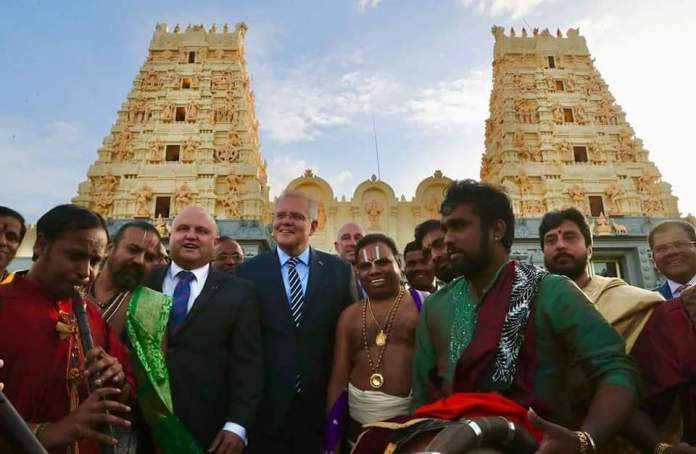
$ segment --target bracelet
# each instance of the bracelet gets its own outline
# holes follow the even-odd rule
[[[588,432],[576,431],[575,433],[580,443],[580,454],[596,454],[597,450],[596,451],[596,446],[594,441]]]
[[[665,453],[668,448],[672,447],[672,445],[665,443],[661,443],[658,443],[655,448],[654,451],[655,454],[661,454]]]
[[[40,423],[36,425],[32,431],[33,434],[38,440],[41,435],[46,429],[48,427],[49,423]]]

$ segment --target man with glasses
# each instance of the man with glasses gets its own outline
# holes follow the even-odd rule
[[[696,284],[696,232],[692,225],[684,221],[663,221],[649,233],[648,239],[654,262],[659,271],[666,277],[666,282],[657,289],[666,299],[678,298],[683,290]]]
[[[262,333],[265,374],[265,387],[257,420],[250,432],[248,453],[316,453],[321,451],[326,395],[332,361],[336,323],[343,309],[355,300],[352,266],[338,257],[311,248],[308,241],[317,228],[317,203],[300,192],[286,191],[277,199],[273,216],[272,231],[277,248],[248,260],[236,268],[236,275],[255,283],[261,304]]]

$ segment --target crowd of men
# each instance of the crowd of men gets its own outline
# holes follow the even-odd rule
[[[495,186],[464,179],[447,188],[439,218],[422,222],[402,252],[386,234],[368,233],[355,221],[342,226],[336,234],[336,256],[309,246],[317,224],[317,204],[302,192],[286,191],[275,202],[272,226],[274,249],[246,260],[242,246],[232,238],[219,236],[214,218],[199,206],[186,207],[174,217],[167,252],[157,229],[146,221],[127,222],[109,239],[104,220],[95,212],[73,205],[59,205],[38,219],[31,269],[11,273],[7,271],[26,233],[25,219],[15,210],[0,206],[0,387],[49,453],[99,453],[105,445],[117,446],[120,453],[242,453],[394,452],[397,431],[410,430],[408,438],[443,427],[437,421],[503,414],[538,442],[538,453],[636,452],[696,453],[696,311],[696,271],[696,232],[690,223],[666,220],[651,231],[648,240],[655,266],[667,280],[655,292],[632,286],[620,279],[589,274],[593,238],[585,217],[574,207],[545,214],[538,229],[545,270],[511,258],[515,221],[509,197]],[[79,308],[84,307],[95,347],[85,348]],[[0,452],[12,452],[8,437],[0,436]]]

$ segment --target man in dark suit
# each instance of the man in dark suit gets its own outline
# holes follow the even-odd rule
[[[170,377],[174,412],[202,448],[208,452],[223,453],[241,453],[244,449],[248,429],[252,426],[263,389],[263,358],[261,345],[258,298],[252,284],[229,274],[218,271],[210,266],[218,233],[214,220],[200,207],[187,207],[174,219],[170,239],[172,264],[154,271],[148,282],[150,288],[173,296],[173,302],[168,328],[166,359]]]
[[[692,225],[685,221],[677,220],[671,220],[660,223],[649,233],[648,240],[654,262],[659,271],[665,276],[666,280],[663,285],[655,289],[667,299],[678,298],[683,290],[696,284],[696,231]]]
[[[251,453],[317,453],[321,451],[323,423],[326,405],[326,394],[332,361],[335,327],[341,311],[356,299],[351,265],[337,257],[309,248],[309,238],[317,227],[317,208],[315,203],[302,193],[286,191],[277,199],[273,220],[273,236],[278,246],[273,251],[261,254],[237,267],[237,276],[253,281],[260,295],[265,373],[265,389],[256,424],[251,431],[249,449]]]

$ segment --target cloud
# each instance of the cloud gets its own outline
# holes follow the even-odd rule
[[[271,141],[280,144],[315,141],[324,132],[334,127],[352,123],[356,115],[367,113],[395,113],[395,101],[401,94],[401,86],[394,80],[382,74],[360,70],[354,70],[337,73],[326,60],[306,62],[281,74],[277,74],[267,66],[261,66],[256,74],[254,85],[257,96],[258,114],[262,130]]]
[[[357,7],[360,14],[364,14],[368,8],[375,8],[383,1],[381,0],[357,0]]]
[[[467,7],[474,6],[479,14],[491,17],[495,17],[504,15],[508,15],[511,20],[518,19],[529,13],[541,4],[545,2],[549,2],[549,0],[461,0],[462,4]]]
[[[306,160],[300,159],[290,152],[286,154],[278,155],[272,158],[269,163],[269,180],[271,197],[275,197],[281,193],[293,179],[297,178],[302,176],[306,169],[310,169],[317,175],[319,171],[319,166],[309,166]]]
[[[331,179],[337,185],[341,185],[348,182],[352,180],[353,176],[351,172],[347,170],[345,170],[340,172]]]
[[[0,154],[3,160],[3,168],[7,170],[3,175],[3,187],[12,189],[4,191],[3,203],[21,212],[29,222],[35,222],[38,217],[50,208],[58,204],[69,202],[72,197],[76,195],[78,183],[86,179],[86,174],[91,160],[96,159],[96,141],[89,141],[81,124],[59,120],[43,125],[36,125],[22,118],[12,117],[0,117]]]
[[[432,129],[448,131],[457,131],[462,127],[482,128],[488,113],[488,98],[490,94],[492,84],[490,70],[477,69],[469,72],[466,76],[452,81],[440,82],[431,87],[422,90],[417,98],[408,103],[411,120]]]

